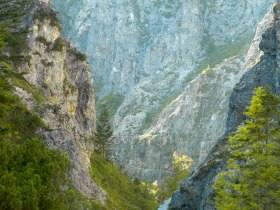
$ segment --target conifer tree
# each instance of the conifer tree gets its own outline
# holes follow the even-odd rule
[[[95,151],[101,154],[104,158],[108,158],[110,154],[110,151],[109,146],[110,148],[112,134],[113,134],[111,126],[107,107],[105,106],[107,105],[103,105],[101,108],[101,109],[97,122],[96,131],[93,138],[95,145]]]
[[[236,134],[228,139],[232,155],[227,164],[227,171],[219,174],[215,184],[214,189],[217,193],[215,199],[217,209],[225,210],[257,209],[268,210],[279,209],[280,205],[280,131],[279,124],[280,114],[279,110],[280,100],[278,96],[273,95],[269,88],[257,87],[255,93],[251,100],[251,103],[245,114],[249,119],[245,121],[244,126],[240,126]]]

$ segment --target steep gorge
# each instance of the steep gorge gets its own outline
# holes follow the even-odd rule
[[[171,209],[213,209],[211,186],[218,171],[223,170],[227,156],[226,138],[244,119],[243,113],[250,100],[254,87],[261,85],[269,85],[279,95],[278,37],[279,25],[279,5],[263,17],[274,1],[249,1],[245,2],[227,1],[179,1],[174,4],[169,1],[67,1],[51,2],[60,14],[63,25],[64,36],[72,38],[70,42],[61,37],[60,25],[47,0],[16,0],[11,1],[1,0],[1,14],[22,14],[20,28],[13,28],[12,32],[23,30],[25,40],[15,54],[10,46],[2,47],[2,38],[0,33],[1,56],[0,71],[2,77],[9,70],[18,76],[5,79],[13,86],[14,93],[22,100],[29,111],[41,118],[44,125],[36,132],[45,140],[49,147],[67,153],[73,166],[68,173],[75,187],[86,197],[103,202],[108,201],[109,188],[99,167],[107,171],[112,170],[114,175],[118,173],[113,166],[97,156],[93,156],[97,167],[93,169],[100,183],[107,187],[107,193],[90,178],[90,158],[94,149],[91,139],[95,130],[95,95],[92,83],[96,85],[98,100],[108,102],[114,126],[113,160],[131,176],[150,181],[161,180],[169,171],[173,151],[190,156],[195,162],[192,175],[182,183],[180,190],[175,193],[171,202]],[[93,70],[93,77],[84,54],[72,46],[73,44],[82,48],[88,54],[90,64]],[[122,199],[121,202],[134,209],[133,204]],[[0,25],[9,20],[3,15]],[[129,190],[136,191],[140,189],[133,185]],[[136,202],[143,203],[143,197]],[[257,27],[255,37],[251,40]],[[16,64],[19,58],[24,59]],[[20,9],[22,13],[14,12]]]
[[[62,21],[63,31],[64,36],[71,38],[74,44],[83,50],[89,57],[89,62],[92,68],[94,76],[94,84],[97,88],[97,97],[99,101],[107,101],[111,109],[114,131],[113,159],[118,166],[123,167],[129,175],[150,181],[161,180],[169,171],[173,151],[190,156],[196,163],[194,168],[204,161],[209,152],[226,130],[226,122],[230,95],[237,82],[256,60],[259,54],[258,41],[271,16],[266,17],[260,27],[254,42],[248,54],[247,53],[257,25],[273,4],[275,0],[241,1],[206,1],[202,0],[188,1],[178,1],[174,4],[170,1],[159,0],[151,1],[88,1],[84,0],[78,1],[67,0],[63,1],[53,0],[52,4]]]

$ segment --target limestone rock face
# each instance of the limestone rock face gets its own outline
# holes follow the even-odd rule
[[[270,24],[266,26],[266,29],[262,36],[259,47],[262,52],[260,57],[256,57],[256,61],[250,68],[236,85],[230,98],[228,115],[226,123],[226,131],[224,135],[218,142],[212,150],[204,162],[200,165],[198,169],[193,172],[192,176],[183,182],[179,190],[173,195],[170,208],[173,209],[215,209],[211,200],[213,196],[212,187],[217,173],[225,169],[225,165],[228,155],[227,137],[232,132],[236,131],[237,127],[244,121],[245,117],[243,113],[246,111],[245,109],[249,104],[255,88],[259,86],[270,86],[275,94],[280,95],[280,88],[279,83],[280,79],[279,62],[280,64],[279,50],[280,40],[278,35],[280,31],[280,5],[279,3],[273,7],[273,18]]]
[[[174,2],[163,0],[146,0],[142,1],[136,0],[131,1],[127,0],[112,1],[108,0],[82,0],[78,1],[70,0],[53,0],[52,5],[58,12],[62,21],[64,34],[73,40],[76,45],[89,55],[90,63],[93,67],[95,84],[102,85],[100,96],[112,92],[117,92],[125,95],[131,92],[133,87],[143,82],[159,80],[170,74],[176,74],[175,80],[181,81],[194,67],[196,61],[207,47],[222,46],[254,33],[257,23],[274,1],[270,0],[229,1],[219,0],[214,2],[210,1],[197,0],[188,2],[181,0]],[[175,85],[170,84],[168,88]]]
[[[19,87],[16,87],[17,93],[26,103],[28,107],[40,116],[49,129],[39,131],[44,137],[50,148],[57,149],[67,153],[73,165],[73,169],[69,172],[74,184],[74,185],[80,192],[89,197],[104,201],[107,194],[101,188],[94,183],[89,174],[90,161],[90,157],[93,151],[93,145],[90,140],[95,129],[95,99],[94,90],[92,86],[92,77],[88,63],[80,57],[81,53],[62,38],[60,34],[59,24],[56,19],[55,14],[45,2],[30,1],[26,7],[28,7],[28,12],[23,19],[23,24],[28,28],[27,41],[28,48],[25,56],[29,58],[27,63],[21,65],[18,71],[23,74],[28,83],[36,87],[41,93],[41,97],[37,98]]]
[[[186,154],[191,157],[198,164],[207,157],[208,152],[215,144],[218,137],[222,136],[225,129],[225,124],[227,117],[229,102],[229,98],[236,83],[240,79],[244,72],[239,70],[243,68],[244,62],[244,57],[236,57],[226,60],[214,68],[204,72],[191,82],[188,85],[180,95],[168,106],[160,113],[159,118],[144,134],[139,136],[137,140],[140,146],[135,143],[132,147],[136,149],[127,166],[128,170],[132,175],[136,174],[147,179],[159,179],[158,174],[159,169],[163,175],[169,172],[165,169],[169,168],[173,152],[176,151],[180,154]],[[120,147],[116,147],[126,150],[126,146]],[[123,154],[122,150],[119,154]]]
[[[53,0],[52,5],[58,13],[61,20],[64,35],[69,38],[89,56],[89,62],[92,67],[94,76],[94,85],[98,88],[97,96],[100,101],[105,96],[120,95],[123,99],[113,117],[114,133],[113,158],[117,165],[122,166],[130,175],[149,180],[161,179],[165,174],[174,151],[191,156],[197,165],[204,160],[210,150],[225,130],[229,99],[232,89],[253,62],[246,61],[258,53],[258,48],[251,50],[250,54],[246,55],[258,23],[276,0],[252,0],[246,1],[224,0],[211,1],[197,0],[192,1],[144,0],[120,0],[116,1],[102,0],[82,0],[78,1],[70,0]],[[203,69],[207,69],[208,64],[212,70],[197,77]]]

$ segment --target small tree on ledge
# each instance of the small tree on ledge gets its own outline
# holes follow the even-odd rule
[[[110,154],[109,147],[111,143],[111,138],[113,133],[112,130],[109,117],[108,110],[105,104],[101,107],[101,109],[97,122],[96,133],[95,131],[93,139],[95,147],[95,151],[99,153],[105,158],[107,159],[108,158]]]

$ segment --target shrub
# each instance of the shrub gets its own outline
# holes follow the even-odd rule
[[[86,61],[87,60],[87,56],[83,53],[79,51],[76,51],[75,54],[76,59],[82,61]]]
[[[63,38],[60,37],[56,39],[53,47],[53,50],[57,51],[62,52],[65,46],[65,42]]]
[[[42,43],[47,46],[49,46],[50,43],[48,42],[46,38],[42,36],[39,36],[35,39],[38,41]]]

